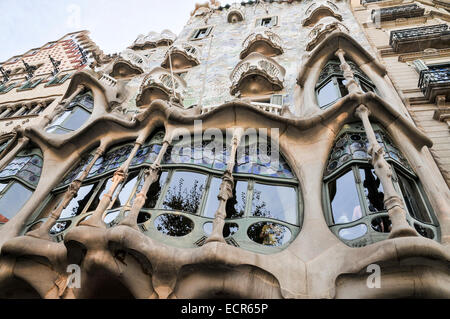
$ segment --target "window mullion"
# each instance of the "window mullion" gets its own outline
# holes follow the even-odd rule
[[[367,216],[369,215],[369,211],[367,201],[365,195],[364,188],[361,176],[359,170],[359,166],[355,164],[352,168],[354,174],[355,182],[360,203],[361,213],[362,213],[362,217]]]

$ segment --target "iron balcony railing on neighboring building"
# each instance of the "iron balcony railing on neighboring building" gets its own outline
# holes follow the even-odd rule
[[[424,15],[425,9],[421,7],[416,4],[409,4],[400,6],[384,8],[372,10],[371,15],[373,22],[380,21],[390,21],[395,20],[399,18],[406,18],[419,17]]]
[[[444,94],[448,95],[450,91],[450,63],[445,64],[429,66],[428,69],[423,70],[420,72],[420,76],[418,86],[422,91],[424,95],[427,99],[432,101],[438,95]]]
[[[441,24],[437,25],[406,29],[391,31],[389,44],[393,48],[395,52],[413,52],[422,51],[427,48],[433,48],[437,49],[450,47],[450,32],[447,24]]]
[[[360,4],[365,5],[363,4],[372,3],[383,1],[384,0],[360,0]]]

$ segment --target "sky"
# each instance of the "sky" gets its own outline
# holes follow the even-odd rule
[[[82,30],[89,30],[91,38],[106,54],[120,52],[132,44],[139,34],[146,34],[151,31],[160,32],[166,28],[177,34],[179,34],[194,8],[196,2],[203,3],[208,0],[0,0],[0,62],[5,61],[13,56],[23,54],[31,49],[39,47],[50,41],[58,40],[67,33]]]

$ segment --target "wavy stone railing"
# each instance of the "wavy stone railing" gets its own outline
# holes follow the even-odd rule
[[[147,58],[145,56],[141,55],[134,51],[129,49],[127,49],[120,53],[120,57],[121,57],[129,62],[135,66],[140,68],[143,69],[147,66],[149,62]]]
[[[243,59],[249,55],[253,50],[254,46],[259,42],[263,42],[270,46],[272,49],[270,56],[279,55],[283,53],[283,47],[282,49],[283,44],[282,39],[275,33],[271,31],[264,27],[260,27],[250,34],[244,41],[242,45],[243,46],[243,50],[240,55],[240,58]]]
[[[130,48],[133,49],[140,49],[153,48],[162,45],[172,45],[175,40],[177,36],[169,30],[163,30],[161,33],[151,32],[147,35],[141,35],[138,37]]]
[[[231,90],[231,95],[235,95],[239,90],[239,88],[244,80],[251,75],[259,75],[265,78],[269,82],[274,85],[277,90],[281,90],[283,87],[283,82],[286,70],[281,66],[274,60],[263,55],[255,52],[250,54],[242,61],[237,65],[231,74],[230,77],[232,83]]]
[[[320,23],[315,26],[309,35],[309,41],[306,47],[306,50],[309,51],[313,50],[321,41],[325,39],[326,35],[334,31],[343,32],[348,34],[349,32],[348,28],[343,24],[332,17],[327,17],[320,20]]]
[[[145,77],[141,85],[136,101],[137,105],[142,105],[147,104],[143,101],[144,95],[144,91],[151,88],[158,89],[165,93],[168,97],[173,96],[180,101],[182,101],[183,97],[184,90],[186,89],[186,83],[182,78],[175,74],[172,75],[169,71],[165,69],[160,67],[156,67]]]
[[[342,16],[336,12],[340,9],[336,5],[329,1],[321,1],[323,2],[318,2],[311,4],[305,13],[306,18],[303,20],[302,25],[309,27],[315,25],[321,19],[325,17],[333,17],[337,20],[342,21]]]

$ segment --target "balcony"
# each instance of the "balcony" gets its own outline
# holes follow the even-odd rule
[[[177,36],[169,30],[165,30],[160,33],[155,32],[151,32],[147,35],[141,35],[138,37],[130,48],[133,50],[143,50],[155,48],[159,46],[167,46],[172,45],[175,40]]]
[[[265,95],[272,94],[283,89],[283,84],[285,73],[285,69],[274,60],[259,53],[253,52],[237,65],[233,71],[230,77],[232,83],[231,90],[231,95],[246,96]]]
[[[321,19],[319,24],[310,32],[309,36],[309,40],[305,50],[309,51],[313,50],[319,43],[325,39],[327,35],[335,31],[343,32],[348,34],[349,32],[348,28],[340,22],[332,17],[326,17]]]
[[[447,24],[441,24],[439,25],[435,25],[423,27],[406,29],[394,31],[391,32],[389,45],[393,48],[395,52],[401,53],[414,52],[419,52],[429,48],[433,48],[438,49],[450,47],[450,32]]]
[[[338,11],[338,7],[331,2],[327,1],[328,2],[322,4],[314,3],[309,6],[305,14],[308,17],[303,21],[302,25],[306,27],[310,27],[315,25],[322,19],[326,17],[333,17],[335,20],[342,21],[342,16],[335,11]]]
[[[124,78],[138,75],[144,73],[144,69],[148,64],[148,59],[144,56],[130,49],[126,49],[125,51],[121,52],[118,58],[114,61],[112,70],[110,76],[116,78]]]
[[[161,66],[169,70],[172,65],[172,70],[181,70],[190,68],[196,66],[200,64],[200,49],[197,47],[188,43],[178,43],[170,47],[165,56],[164,61]],[[171,61],[168,61],[170,57]]]
[[[240,55],[240,59],[245,59],[249,54],[253,52],[257,52],[266,56],[271,57],[283,54],[282,44],[282,40],[278,35],[264,27],[261,27],[257,29],[246,38],[243,43],[243,50]]]
[[[428,69],[421,71],[418,86],[422,91],[427,100],[434,102],[437,96],[441,95],[445,95],[449,100],[450,96],[450,64],[439,65],[429,66]]]
[[[376,10],[372,10],[371,14],[372,20],[375,24],[376,21],[390,21],[395,20],[401,18],[406,18],[419,17],[424,15],[425,9],[421,7],[416,4],[409,4],[407,5],[384,8]]]
[[[151,71],[144,79],[139,90],[136,100],[136,105],[139,106],[149,105],[155,100],[159,99],[169,101],[171,97],[175,99],[179,102],[181,102],[183,98],[183,93],[186,88],[186,84],[184,80],[176,74],[172,75],[169,71],[160,67],[157,67]]]
[[[234,4],[230,6],[229,11],[227,17],[227,21],[230,23],[236,23],[244,20],[244,15],[240,8],[242,6],[234,2]]]

